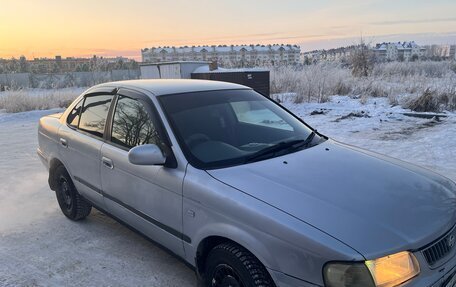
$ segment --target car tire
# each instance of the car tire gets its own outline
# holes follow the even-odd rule
[[[205,286],[210,287],[230,286],[249,287],[271,287],[275,286],[267,270],[259,260],[244,248],[234,243],[223,243],[211,249],[206,261],[203,281]]]
[[[62,211],[65,216],[70,219],[76,221],[83,219],[89,215],[91,211],[92,206],[79,194],[74,185],[72,181],[70,176],[64,166],[59,166],[55,172],[56,179],[58,183],[58,187],[56,193],[57,200]]]

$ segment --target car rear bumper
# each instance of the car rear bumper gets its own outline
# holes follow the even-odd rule
[[[40,148],[37,148],[37,153],[41,161],[46,168],[49,169],[49,163],[46,155],[42,152]]]

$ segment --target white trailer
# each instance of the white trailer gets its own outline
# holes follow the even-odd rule
[[[140,65],[141,77],[143,79],[190,79],[193,72],[197,69],[201,67],[207,67],[209,70],[209,62],[201,61],[179,61],[175,62],[149,63],[145,63]]]

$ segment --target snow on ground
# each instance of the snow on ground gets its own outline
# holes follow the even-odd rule
[[[448,118],[441,117],[440,121],[410,117],[402,114],[410,111],[397,106],[391,107],[386,98],[369,98],[365,104],[361,104],[358,99],[353,99],[347,96],[334,96],[330,102],[320,104],[316,103],[294,104],[291,97],[284,97],[283,102],[284,106],[302,118],[310,125],[325,135],[339,141],[367,149],[428,168],[456,181],[456,114],[447,112]],[[325,113],[323,114],[310,115],[315,111]]]
[[[37,111],[13,114],[0,114],[0,286],[160,286],[196,286],[195,273],[176,258],[149,241],[96,210],[84,221],[75,223],[65,218],[59,209],[54,194],[49,188],[47,182],[47,173],[36,155],[37,139],[37,122],[41,116],[61,110]]]
[[[48,188],[46,171],[36,155],[37,139],[37,122],[40,117],[61,110],[53,110],[10,114],[0,113],[0,286],[188,286],[196,286],[194,273],[180,261],[157,246],[96,210],[84,221],[75,223],[66,219],[59,210],[54,193]],[[456,181],[456,162],[454,153],[456,149],[456,115],[448,113],[449,117],[437,121],[408,117],[401,114],[407,110],[388,106],[387,100],[382,98],[371,99],[363,106],[358,100],[347,97],[333,97],[331,102],[320,104],[295,104],[286,96],[283,105],[294,112],[322,133],[343,142],[369,149],[432,169]],[[310,115],[314,110],[324,114]]]

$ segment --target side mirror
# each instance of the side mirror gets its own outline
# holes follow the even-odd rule
[[[144,144],[146,145],[137,146],[131,149],[128,153],[128,159],[131,164],[138,165],[163,165],[166,161],[166,157],[162,153],[160,149],[157,145],[153,144]]]

